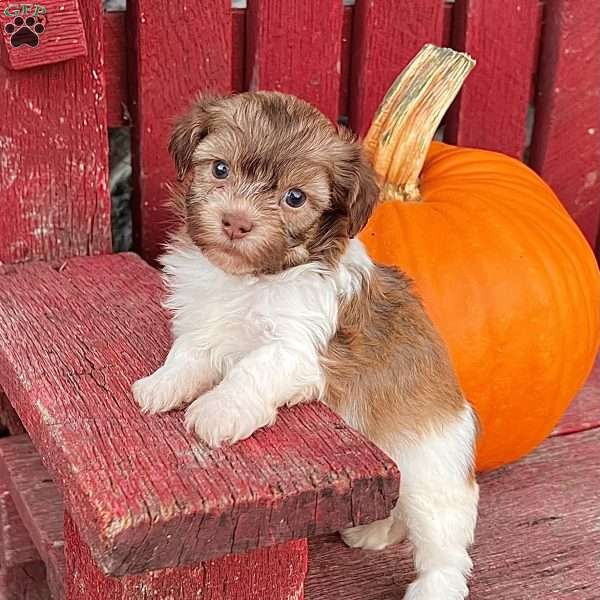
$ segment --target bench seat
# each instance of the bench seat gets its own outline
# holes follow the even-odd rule
[[[4,267],[0,279],[0,384],[16,410],[65,501],[69,524],[74,527],[73,543],[80,539],[104,574],[120,576],[185,565],[330,532],[386,516],[397,498],[400,476],[392,461],[318,402],[281,411],[276,425],[234,446],[211,450],[185,431],[181,412],[155,416],[142,416],[131,395],[130,383],[159,367],[169,348],[168,314],[160,307],[164,292],[159,274],[134,254],[72,259],[62,264],[34,263],[16,267]]]
[[[600,499],[600,428],[569,435],[550,438],[535,452],[519,463],[480,476],[481,502],[476,544],[473,550],[475,569],[471,585],[471,600],[546,600],[550,598],[577,600],[593,600],[600,597],[600,578],[598,574],[597,550],[600,545],[598,522]],[[345,547],[337,533],[312,538],[309,543],[309,559],[304,600],[328,600],[334,598],[349,600],[392,600],[400,597],[414,574],[408,548],[403,544],[381,552],[366,552]],[[44,504],[36,501],[31,491],[49,478],[27,435],[0,440],[0,466],[8,478],[18,507],[24,517],[19,537],[26,540],[28,533],[35,539],[40,554],[45,556],[49,577],[59,579],[65,575],[61,560],[48,560],[48,529],[54,537],[50,546],[62,550],[62,531],[47,525],[62,519],[63,507],[59,494],[54,492],[54,500]],[[62,591],[54,592],[54,600],[63,600]]]

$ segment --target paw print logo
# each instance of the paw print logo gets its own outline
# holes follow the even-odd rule
[[[18,47],[25,44],[31,47],[36,47],[39,43],[39,36],[44,33],[45,28],[40,18],[36,19],[32,15],[24,19],[20,16],[16,16],[12,22],[5,25],[5,32],[10,35],[10,42],[13,47]]]

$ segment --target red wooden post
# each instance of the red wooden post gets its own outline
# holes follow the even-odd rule
[[[453,13],[453,47],[468,52],[477,61],[477,65],[466,82],[458,99],[450,110],[446,123],[445,140],[450,143],[500,151],[522,159],[526,141],[526,121],[529,103],[531,80],[529,75],[533,70],[538,21],[538,1],[531,0],[456,0]]]
[[[10,71],[0,64],[0,112],[2,125],[0,132],[0,264],[44,258],[57,258],[110,251],[110,199],[108,193],[108,149],[103,61],[102,6],[97,0],[79,0],[88,42],[89,55],[57,64],[20,71]]]
[[[262,89],[279,91],[294,94],[314,104],[330,118],[335,121],[338,117],[341,67],[341,45],[344,9],[342,0],[253,0],[248,4],[247,25],[247,63],[246,72],[248,89],[255,90]]]
[[[440,44],[442,39],[444,13],[442,0],[357,0],[354,10],[353,23],[353,38],[350,98],[350,125],[361,136],[366,133],[376,110],[394,79],[421,48],[426,43]]]
[[[600,2],[586,0],[548,0],[546,4],[534,131],[531,154],[531,164],[551,186],[580,227],[592,246],[596,243],[600,221],[600,26]]]
[[[307,568],[307,540],[298,540],[238,555],[231,555],[194,566],[173,568],[120,578],[108,577],[101,572],[93,558],[89,548],[81,538],[73,521],[67,514],[65,520],[65,548],[67,559],[66,583],[67,599],[72,600],[150,600],[167,598],[171,600],[190,600],[198,597],[204,600],[245,600],[253,598],[264,600],[302,600],[304,581]]]
[[[172,216],[165,202],[168,195],[167,184],[175,179],[175,173],[167,149],[169,135],[174,117],[186,109],[198,92],[215,92],[226,93],[231,90],[231,0],[215,0],[190,3],[181,3],[168,0],[131,0],[128,5],[129,77],[133,126],[132,148],[134,195],[134,234],[136,249],[146,258],[156,258],[172,224]]]

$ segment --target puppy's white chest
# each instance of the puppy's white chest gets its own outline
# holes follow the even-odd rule
[[[187,252],[167,255],[163,260],[170,290],[167,306],[174,311],[173,327],[175,336],[186,335],[193,337],[198,347],[209,349],[226,360],[235,360],[260,346],[279,341],[305,352],[310,349],[316,351],[327,343],[335,329],[338,302],[336,288],[331,278],[323,277],[318,270],[305,269],[280,278],[231,277],[216,268],[198,251],[191,249]]]

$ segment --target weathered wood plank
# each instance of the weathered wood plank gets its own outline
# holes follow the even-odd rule
[[[126,15],[122,12],[109,12],[104,14],[103,20],[105,43],[104,48],[107,106],[107,119],[109,127],[117,127],[129,124],[129,96],[127,66],[127,40]]]
[[[44,565],[29,535],[22,522],[12,498],[4,475],[0,473],[0,597],[4,600],[46,600],[50,598],[50,593],[46,580],[46,573]]]
[[[35,546],[37,559],[42,560],[46,567],[49,586],[55,598],[62,598],[64,594],[63,582],[64,578],[64,544],[63,521],[64,509],[61,495],[42,463],[41,459],[27,435],[18,435],[0,440],[0,475],[4,478],[9,489],[11,498],[20,519],[20,528],[25,530],[31,542]]]
[[[174,180],[174,169],[167,151],[168,139],[174,117],[185,110],[199,92],[229,92],[231,88],[231,43],[232,29],[230,0],[216,0],[191,4],[169,2],[165,0],[131,0],[128,7],[128,41],[130,100],[133,127],[132,146],[134,197],[133,207],[135,247],[146,258],[155,258],[165,240],[172,222],[170,210],[166,205],[167,191],[166,184]],[[164,52],[165,47],[169,47],[168,58]]]
[[[598,550],[600,546],[600,530],[598,526],[600,499],[600,428],[591,431],[549,439],[534,453],[522,461],[480,477],[481,491],[480,513],[473,556],[475,567],[470,596],[472,600],[514,600],[524,598],[531,600],[565,599],[574,600],[591,600],[600,597]],[[401,598],[407,584],[414,578],[409,549],[404,544],[379,552],[368,552],[346,548],[336,534],[309,540],[309,570],[306,582],[305,600],[328,600],[335,597],[350,600],[390,600]]]
[[[45,264],[22,266],[0,278],[0,380],[57,483],[63,488],[66,506],[105,572],[121,574],[190,563],[333,530],[386,515],[397,497],[399,474],[391,461],[324,407],[312,404],[281,411],[276,426],[230,448],[210,450],[185,431],[181,412],[160,416],[142,416],[131,396],[130,383],[161,365],[169,346],[168,317],[160,305],[164,291],[158,273],[132,254],[69,261],[58,271]]]
[[[574,433],[598,427],[600,427],[600,354],[596,359],[595,365],[588,380],[569,408],[563,418],[554,430],[553,435],[562,435]]]
[[[103,59],[103,34],[101,4],[95,0],[80,0],[80,7],[86,31],[89,55],[53,65],[24,71],[9,71],[0,64],[2,126],[0,130],[0,195],[2,202],[0,213],[0,263],[10,263],[42,258],[61,258],[76,255],[95,254],[110,251],[110,200],[108,192],[108,144]]]
[[[263,89],[280,91],[296,95],[312,103],[334,121],[338,118],[341,68],[341,45],[344,7],[342,1],[332,0],[253,0],[248,4],[247,17],[247,67],[248,89],[253,90]]]
[[[531,165],[551,186],[580,227],[591,245],[595,247],[600,221],[600,26],[600,2],[585,0],[550,0],[546,5],[535,120],[531,154]]]
[[[0,598],[3,600],[63,600],[60,598],[52,598],[49,588],[45,580],[45,571],[43,562],[39,561],[8,569],[0,569]]]
[[[148,572],[142,575],[117,578],[105,576],[98,568],[88,548],[81,538],[72,520],[67,516],[65,523],[65,533],[67,564],[66,587],[68,600],[190,600],[198,598],[205,600],[278,600],[282,599],[304,600],[303,587],[307,564],[307,540],[297,540],[239,555],[230,555],[218,560],[210,561],[194,566],[174,568]]]
[[[496,150],[519,158],[523,157],[526,140],[526,120],[529,103],[531,82],[529,75],[533,70],[538,19],[538,4],[536,0],[456,0],[453,12],[453,47],[471,54],[477,61],[477,65],[467,80],[458,99],[450,110],[446,123],[445,140],[452,144]]]
[[[410,0],[357,0],[354,10],[353,21],[353,36],[350,108],[350,125],[361,136],[366,133],[376,110],[393,81],[425,43],[441,44],[444,18],[444,0],[421,0],[417,2]]]
[[[6,475],[0,472],[0,543],[1,547],[0,558],[0,568],[8,568],[41,560],[38,552],[22,522],[16,507],[12,499],[7,480]]]

